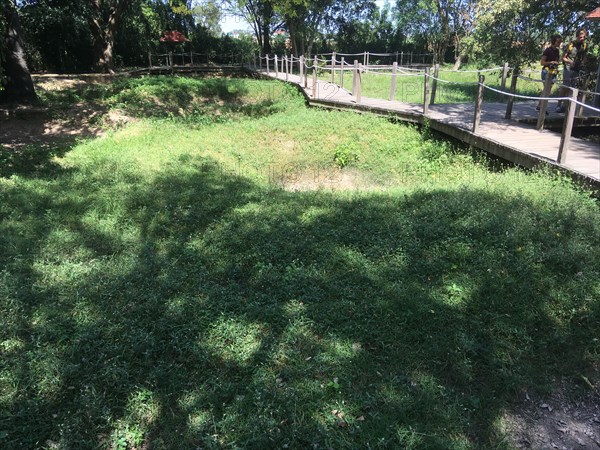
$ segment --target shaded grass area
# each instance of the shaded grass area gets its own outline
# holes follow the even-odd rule
[[[242,116],[259,117],[283,110],[284,101],[295,99],[296,93],[283,85],[271,84],[249,79],[199,78],[168,76],[145,76],[138,78],[125,78],[117,79],[112,82],[90,84],[82,88],[58,89],[38,88],[41,104],[53,108],[59,115],[61,110],[80,102],[94,104],[107,110],[120,110],[134,117],[175,118],[188,118],[192,123],[201,124],[225,121]]]
[[[0,446],[8,448],[298,448],[511,448],[502,428],[502,413],[522,389],[548,390],[556,377],[588,378],[595,384],[600,353],[597,325],[600,318],[600,210],[597,203],[559,178],[515,171],[492,173],[444,144],[418,137],[416,130],[390,124],[381,118],[303,109],[297,98],[283,114],[191,127],[185,119],[142,121],[102,139],[82,144],[56,160],[51,172],[0,178]],[[282,165],[281,175],[302,176],[302,170],[358,171],[373,182],[368,190],[289,192],[279,189],[274,164]]]

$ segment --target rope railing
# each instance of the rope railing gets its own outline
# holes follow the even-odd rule
[[[435,104],[437,84],[442,83],[448,86],[467,86],[476,89],[475,107],[471,132],[477,134],[481,122],[483,107],[484,93],[489,92],[507,102],[505,119],[511,119],[514,100],[535,101],[540,105],[537,126],[538,131],[543,129],[548,101],[558,101],[568,106],[556,161],[562,165],[565,161],[575,116],[582,116],[582,111],[600,113],[600,109],[585,104],[585,95],[599,95],[598,93],[578,90],[569,86],[559,85],[570,90],[571,95],[556,97],[543,94],[551,92],[552,83],[547,80],[542,94],[534,96],[516,93],[518,79],[539,82],[531,78],[525,77],[517,70],[508,66],[474,70],[455,71],[451,70],[440,70],[438,65],[418,70],[411,68],[404,68],[396,63],[387,67],[366,65],[354,60],[354,65],[345,61],[344,54],[336,53],[329,59],[324,60],[316,55],[311,58],[300,57],[301,81],[305,88],[309,89],[308,78],[312,71],[312,97],[317,99],[319,90],[325,89],[333,83],[336,73],[340,74],[339,86],[343,89],[343,78],[344,72],[352,74],[352,88],[346,92],[353,96],[356,104],[362,103],[362,89],[365,75],[377,77],[389,77],[391,81],[389,101],[395,100],[396,80],[402,77],[423,77],[423,82],[418,84],[423,87],[423,116],[429,116],[429,106]],[[477,73],[479,81],[457,81],[445,79],[439,73]],[[503,76],[499,86],[485,84],[485,74],[495,77],[495,73]],[[318,80],[318,72],[331,73],[331,81]],[[510,89],[506,85],[508,71],[512,71]],[[578,95],[583,95],[582,101],[578,100]],[[291,56],[290,61],[297,61]]]

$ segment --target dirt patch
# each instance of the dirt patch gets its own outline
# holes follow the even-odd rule
[[[380,189],[381,187],[376,185],[369,180],[359,171],[347,168],[343,169],[331,168],[317,168],[284,174],[280,177],[273,180],[284,189],[291,192],[323,190],[339,191],[358,190],[367,190]]]
[[[16,150],[32,144],[43,145],[74,141],[81,138],[97,137],[103,135],[106,131],[119,127],[133,119],[118,111],[108,111],[99,104],[89,103],[76,103],[66,108],[56,109],[51,109],[38,106],[22,106],[0,109],[0,147]],[[48,91],[58,91],[75,88],[81,88],[90,83],[96,83],[96,79],[37,77],[36,82],[36,88]]]
[[[577,449],[600,449],[600,394],[597,387],[590,388],[583,394],[574,392],[573,385],[563,380],[550,395],[546,397],[535,397],[523,392],[523,401],[504,415],[505,431],[516,448],[541,450],[552,449],[568,450]]]

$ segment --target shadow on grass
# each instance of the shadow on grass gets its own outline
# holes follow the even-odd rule
[[[77,142],[62,141],[64,142],[54,142],[43,144],[32,144],[19,146],[15,148],[4,147],[0,143],[0,177],[9,177],[13,175],[18,175],[28,177],[51,177],[59,173],[65,171],[53,160],[65,155]]]
[[[166,76],[147,76],[149,77],[119,79],[111,83],[102,83],[90,85],[82,89],[70,89],[44,92],[44,103],[59,109],[68,107],[79,102],[102,105],[108,108],[119,108],[132,117],[143,118],[183,117],[188,119],[203,116],[207,119],[222,120],[225,115],[256,117],[267,116],[284,108],[285,102],[297,97],[291,89],[277,83],[268,83],[255,80],[228,78],[201,78]]]
[[[194,170],[173,168],[145,186],[139,179],[132,189],[104,201],[123,205],[112,222],[99,212],[111,209],[92,195],[98,186],[55,184],[56,192],[5,188],[1,213],[2,337],[0,443],[7,448],[53,447],[82,448],[104,445],[114,448],[140,448],[145,441],[151,448],[449,448],[508,447],[497,427],[503,411],[521,389],[548,388],[555,376],[580,374],[598,360],[598,343],[592,340],[600,317],[597,249],[600,239],[597,208],[570,204],[544,208],[521,196],[504,196],[477,189],[347,197],[326,193],[288,193],[266,189],[199,163]]]

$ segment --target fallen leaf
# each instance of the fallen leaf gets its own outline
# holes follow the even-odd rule
[[[365,417],[363,416],[358,417],[356,420],[359,421],[364,421],[365,419]]]

